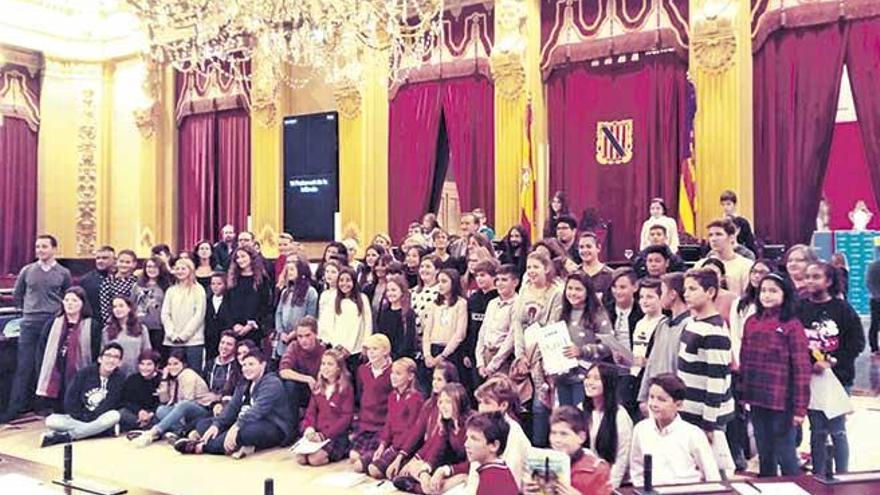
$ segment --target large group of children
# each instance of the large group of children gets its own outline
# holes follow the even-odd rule
[[[359,260],[356,240],[330,243],[315,271],[289,233],[278,239],[281,255],[274,263],[264,259],[252,234],[225,226],[217,243],[199,242],[192,251],[175,255],[160,245],[139,269],[136,253],[104,246],[95,253],[96,268],[73,284],[70,273],[54,259],[57,243],[49,234],[35,240],[37,261],[22,268],[14,292],[23,313],[12,396],[0,422],[12,421],[28,409],[49,410],[43,447],[98,436],[124,435],[135,449],[166,439],[179,453],[247,456],[257,450],[294,445],[296,462],[305,467],[345,461],[352,469],[412,493],[442,493],[460,484],[473,494],[608,494],[621,485],[645,483],[645,455],[652,455],[655,485],[718,480],[745,468],[752,422],[762,476],[795,475],[801,468],[796,452],[804,420],[809,417],[813,472],[827,468],[825,442],[831,438],[836,471],[848,469],[845,415],[836,408],[810,408],[811,393],[831,393],[828,383],[850,393],[856,357],[866,345],[861,323],[841,289],[841,269],[818,260],[809,246],[791,246],[781,263],[757,258],[742,237],[749,223],[735,213],[736,195],[721,197],[728,216],[708,224],[709,255],[687,272],[668,235],[676,230],[660,199],[654,200],[633,265],[613,270],[600,261],[601,235],[581,228],[567,210],[563,193],[554,196],[544,239],[532,244],[527,229],[516,225],[497,243],[481,211],[463,214],[459,236],[441,229],[432,214],[412,226],[398,249],[385,235],[376,236]],[[570,476],[550,482],[531,472],[530,451],[549,448],[570,458]],[[561,349],[542,345],[542,333],[561,324],[569,332]]]

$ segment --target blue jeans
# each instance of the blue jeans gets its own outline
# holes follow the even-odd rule
[[[834,450],[835,473],[846,472],[848,468],[849,449],[846,431],[846,418],[845,414],[829,420],[823,412],[810,410],[808,414],[810,424],[811,436],[810,440],[813,471],[815,475],[825,476],[826,470],[826,445],[829,434],[830,435]]]
[[[242,426],[236,439],[236,448],[246,447],[253,447],[259,450],[283,445],[286,439],[283,431],[273,423],[267,420],[261,420]],[[208,454],[225,455],[224,444],[228,430],[221,430],[219,434],[204,445],[203,452]],[[199,421],[196,426],[196,431],[201,435],[213,425],[213,418],[206,418]]]
[[[572,382],[561,379],[562,380],[557,380],[556,385],[557,394],[560,405],[577,406],[583,403],[585,397],[585,393],[583,383],[579,382]]]
[[[169,431],[175,430],[182,427],[186,424],[195,422],[196,420],[210,416],[210,411],[205,407],[193,401],[181,401],[172,406],[159,406],[156,412],[156,417],[160,422],[153,427],[161,435]]]
[[[104,413],[94,420],[90,422],[85,422],[77,420],[66,414],[53,414],[47,417],[45,423],[47,428],[53,432],[67,433],[73,440],[78,440],[96,436],[104,432],[113,428],[120,420],[120,413],[115,410],[111,410]]]
[[[532,443],[537,447],[545,447],[549,445],[549,433],[550,427],[549,423],[550,411],[550,407],[546,405],[539,399],[540,393],[536,387],[532,402]]]
[[[17,348],[17,362],[6,413],[11,420],[21,412],[28,409],[32,403],[36,386],[36,379],[38,372],[36,368],[37,362],[42,362],[42,355],[38,359],[36,355],[39,340],[43,329],[52,318],[52,314],[47,315],[30,315],[21,322]]]
[[[199,374],[201,375],[204,367],[204,345],[197,345],[195,346],[169,346],[169,352],[176,349],[180,349],[184,351],[186,356],[188,366]]]
[[[781,468],[782,476],[795,476],[800,474],[795,442],[797,431],[793,424],[793,416],[791,412],[782,412],[753,406],[751,410],[756,442],[760,463],[759,477],[773,477],[778,476],[778,468]]]

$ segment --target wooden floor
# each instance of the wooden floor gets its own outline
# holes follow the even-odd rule
[[[75,472],[115,481],[121,486],[148,488],[172,495],[261,495],[264,480],[270,477],[275,479],[276,494],[319,495],[398,493],[387,483],[377,488],[376,482],[364,482],[353,487],[339,484],[348,481],[349,476],[343,463],[319,468],[308,468],[297,465],[287,449],[278,449],[256,454],[241,460],[234,460],[221,456],[182,456],[162,441],[144,449],[134,449],[125,438],[108,438],[76,442],[74,449]],[[850,467],[852,471],[880,469],[880,398],[854,397],[856,411],[848,419],[848,432],[851,456]],[[60,466],[62,462],[62,446],[38,448],[43,425],[39,422],[32,422],[15,429],[4,427],[0,430],[0,453],[9,454],[39,463]],[[804,449],[808,450],[809,431],[805,431]],[[757,471],[757,459],[753,459],[750,465],[751,470]]]

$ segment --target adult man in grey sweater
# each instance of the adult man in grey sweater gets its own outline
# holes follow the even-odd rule
[[[71,275],[69,270],[59,264],[55,258],[58,245],[57,241],[52,235],[41,235],[36,238],[35,247],[36,261],[23,267],[17,278],[14,290],[15,304],[23,310],[23,318],[20,328],[17,353],[17,364],[8,407],[0,417],[0,424],[14,419],[21,412],[27,409],[33,398],[35,373],[35,355],[38,342],[43,329],[52,319],[61,307],[64,292],[71,286]]]

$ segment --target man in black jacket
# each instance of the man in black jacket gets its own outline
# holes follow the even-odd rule
[[[253,453],[257,449],[263,449],[279,446],[287,442],[290,437],[293,426],[293,418],[281,379],[275,373],[266,373],[266,361],[261,352],[255,350],[250,352],[242,361],[242,374],[246,381],[237,387],[232,398],[218,417],[200,420],[196,429],[201,436],[197,439],[189,438],[178,440],[175,444],[175,449],[184,454],[207,454],[230,455],[237,459]]]
[[[79,284],[86,292],[88,300],[94,314],[101,315],[102,300],[101,296],[102,290],[102,286],[105,287],[103,304],[105,308],[109,308],[112,302],[112,298],[108,299],[110,293],[105,289],[108,287],[109,279],[113,274],[115,267],[115,249],[111,246],[101,246],[95,253],[95,269],[85,274],[80,281]],[[99,326],[103,326],[103,322],[99,322]]]
[[[110,343],[103,348],[97,364],[86,367],[78,372],[65,394],[64,403],[65,414],[53,414],[46,418],[46,426],[49,430],[43,436],[41,447],[64,443],[96,436],[111,430],[119,423],[121,416],[117,409],[121,407],[124,378],[118,369],[123,355],[123,348],[118,343]]]
[[[214,244],[212,256],[213,256],[212,265],[214,268],[222,271],[228,271],[229,264],[231,255],[237,246],[236,241],[236,234],[234,226],[227,224],[221,230],[221,238]]]

